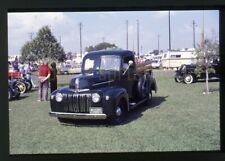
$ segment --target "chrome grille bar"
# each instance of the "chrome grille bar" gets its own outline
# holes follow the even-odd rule
[[[64,106],[67,106],[67,110],[66,110],[67,112],[80,113],[89,113],[90,110],[89,109],[91,106],[91,94],[67,94],[66,99],[66,105]]]

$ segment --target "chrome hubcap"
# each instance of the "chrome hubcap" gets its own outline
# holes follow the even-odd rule
[[[122,112],[121,108],[119,107],[117,107],[116,112],[116,116],[120,116]]]
[[[189,75],[187,78],[186,76],[186,81],[189,82],[191,81],[191,77]]]

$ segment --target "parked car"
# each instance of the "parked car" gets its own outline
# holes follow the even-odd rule
[[[161,60],[152,60],[151,63],[152,68],[160,68],[162,64],[161,65]]]
[[[142,103],[146,102],[150,103],[152,99],[152,91],[157,91],[157,87],[156,82],[152,75],[152,71],[150,70],[141,73],[136,72],[136,67],[134,55],[131,51],[124,50],[118,51],[110,51],[106,50],[104,51],[97,51],[86,54],[83,59],[81,74],[76,76],[70,81],[69,86],[54,91],[51,95],[50,103],[51,107],[50,116],[57,117],[59,121],[64,123],[73,119],[107,119],[112,124],[119,124],[123,122],[126,115],[130,110],[138,106]]]
[[[21,76],[21,72],[17,71],[19,70],[14,70],[14,68],[13,67],[9,67],[8,72],[8,76],[11,80],[12,77],[12,79],[16,78],[20,78]]]
[[[72,65],[71,68],[68,69],[68,74],[77,74],[81,73],[81,64],[74,64],[76,65]]]
[[[197,66],[195,64],[185,65],[187,64],[182,64],[175,72],[175,81],[179,83],[182,82],[187,83],[185,84],[190,84],[197,81],[201,79],[204,80],[206,79],[206,75],[205,71],[204,66],[200,66],[199,68],[200,70],[199,72],[195,71],[197,70]],[[209,80],[216,79],[218,80],[219,78],[219,65],[217,64],[211,64],[210,66],[213,70],[214,68],[214,72],[209,73]]]
[[[8,98],[9,102],[10,100],[19,98],[20,94],[20,92],[19,92],[17,87],[13,86],[13,82],[10,80],[8,80]]]

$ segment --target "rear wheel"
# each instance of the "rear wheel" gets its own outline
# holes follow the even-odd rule
[[[30,91],[32,88],[32,84],[30,80],[27,80],[26,82],[27,86],[27,90],[25,91]]]
[[[120,101],[118,105],[114,108],[113,116],[112,116],[109,118],[110,124],[115,125],[121,124],[124,120],[125,118],[126,113],[125,104],[123,101]]]
[[[147,105],[150,105],[152,101],[152,91],[150,89],[150,91],[146,97],[148,99],[146,101]]]
[[[26,87],[25,83],[18,81],[15,85],[15,86],[21,94],[25,93],[26,91]]]

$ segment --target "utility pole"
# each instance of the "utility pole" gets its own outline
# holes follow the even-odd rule
[[[137,49],[138,59],[139,57],[139,20],[137,18]]]
[[[170,58],[171,44],[171,33],[170,20],[170,10],[169,11],[168,17],[169,15],[168,20],[169,18],[169,66],[168,66],[170,69]]]
[[[105,41],[105,37],[103,35],[102,40],[103,44]]]
[[[159,43],[160,35],[159,34],[157,35],[158,41],[158,54],[160,54],[160,47]]]
[[[33,38],[34,33],[32,32],[29,33],[30,37],[30,40],[34,39]]]
[[[126,48],[128,51],[128,20],[126,20]]]
[[[169,51],[171,51],[171,33],[170,20],[170,10],[169,13],[169,18],[168,16],[169,20]]]
[[[82,23],[80,21],[79,25],[80,39],[80,54],[82,58]]]
[[[61,47],[61,34],[59,37],[60,45]]]
[[[194,20],[193,21],[193,46],[195,49],[195,30],[196,24]]]

